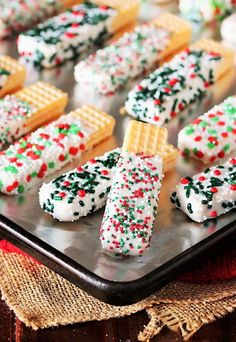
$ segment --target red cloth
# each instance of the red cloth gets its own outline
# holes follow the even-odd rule
[[[29,255],[6,240],[1,240],[0,243],[0,250],[2,250],[7,253],[16,253],[32,259],[37,263],[40,264],[40,262],[36,260]]]
[[[198,283],[210,283],[215,281],[224,280],[228,280],[236,277],[236,251],[234,247],[230,247],[227,251],[223,251],[216,256],[209,258],[195,267],[191,269],[191,271],[187,272],[177,279],[185,282]],[[0,249],[8,253],[15,253],[23,255],[32,259],[37,263],[40,264],[37,260],[33,259],[33,258],[16,247],[12,244],[5,240],[1,240],[0,243]]]

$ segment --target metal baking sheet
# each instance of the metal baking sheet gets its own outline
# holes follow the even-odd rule
[[[200,224],[193,222],[181,211],[173,208],[169,199],[169,195],[182,175],[189,175],[201,171],[204,166],[200,163],[192,160],[188,162],[179,157],[176,170],[166,175],[162,187],[157,218],[150,247],[141,257],[120,259],[109,256],[102,251],[99,239],[99,230],[103,214],[103,209],[74,223],[60,223],[41,210],[38,200],[38,190],[42,182],[23,195],[17,196],[0,195],[0,234],[31,254],[45,264],[94,296],[112,304],[124,305],[132,303],[145,297],[171,279],[180,272],[181,268],[192,260],[199,258],[235,235],[236,217],[235,210],[219,218]],[[58,172],[53,174],[44,181],[48,182],[56,176],[81,164],[117,146],[121,146],[126,126],[130,118],[119,114],[119,110],[123,105],[128,91],[138,80],[128,83],[125,89],[112,96],[98,96],[90,89],[78,87],[75,83],[73,75],[74,63],[70,62],[59,68],[50,70],[38,71],[27,65],[27,85],[40,79],[51,83],[68,92],[70,97],[68,111],[87,103],[94,104],[114,116],[117,121],[114,136],[83,155],[83,158],[68,165]],[[168,126],[170,143],[176,144],[177,134],[181,127],[209,109],[214,104],[218,103],[228,95],[236,93],[236,75],[232,73],[224,78],[206,97],[189,107]],[[17,58],[15,41],[1,43],[0,52]],[[144,10],[155,15],[147,4]],[[209,31],[202,34],[210,36]],[[144,19],[146,12],[141,15]]]

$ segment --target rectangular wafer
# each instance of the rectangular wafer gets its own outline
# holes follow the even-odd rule
[[[0,129],[0,148],[37,128],[43,124],[52,120],[63,114],[66,105],[68,101],[68,95],[59,89],[45,82],[38,82],[17,92],[13,95],[8,95],[1,99],[0,100],[0,116],[1,120]]]
[[[115,122],[114,118],[99,110],[94,107],[85,106],[79,111],[75,111],[63,116],[17,141],[6,150],[0,153],[0,191],[9,194],[17,194],[23,192],[48,175],[61,168],[68,163],[76,158],[79,158],[82,152],[87,150],[107,137],[112,134]]]
[[[231,49],[224,47],[221,43],[205,39],[202,39],[195,43],[189,48],[177,55],[170,61],[152,73],[134,88],[128,95],[125,105],[125,111],[132,116],[137,119],[157,125],[161,126],[169,121],[177,115],[181,111],[189,105],[206,94],[210,87],[217,83],[233,66],[233,53]]]
[[[0,97],[2,97],[7,94],[13,93],[15,91],[19,90],[23,86],[25,79],[26,74],[25,69],[20,63],[11,57],[7,56],[0,56]]]
[[[149,246],[155,218],[157,213],[157,207],[162,178],[162,157],[166,148],[167,133],[166,129],[163,129],[143,123],[131,121],[126,131],[121,154],[117,164],[110,191],[108,195],[105,211],[100,231],[100,238],[103,249],[108,253],[125,256],[129,255],[136,256],[141,255]]]
[[[8,1],[0,2],[0,39],[5,38],[13,34],[17,34],[22,32],[47,19],[58,13],[67,9],[82,1],[79,0],[55,0],[51,1],[45,0],[23,0],[19,1],[12,0]]]
[[[132,32],[126,33],[119,39],[112,44],[100,50],[81,61],[75,67],[75,79],[80,86],[90,85],[100,93],[104,94],[108,94],[112,93],[132,79],[155,67],[157,63],[163,62],[168,55],[173,54],[182,47],[187,45],[191,36],[191,30],[190,25],[183,20],[171,14],[165,13],[155,20],[147,24],[137,26]]]
[[[18,45],[19,54],[26,60],[32,62],[35,66],[44,67],[52,67],[63,63],[68,60],[73,60],[90,47],[96,45],[100,45],[107,39],[119,28],[133,21],[137,14],[138,4],[138,0],[133,0],[127,3],[114,1],[114,5],[110,7],[109,4],[113,5],[113,1],[105,0],[98,4],[91,2],[85,2],[79,5],[74,6],[69,10],[54,17],[19,36]]]

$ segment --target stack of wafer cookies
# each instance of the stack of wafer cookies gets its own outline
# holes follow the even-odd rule
[[[91,86],[99,92],[103,94],[109,94],[121,87],[128,81],[140,75],[145,71],[153,69],[158,63],[162,63],[167,57],[182,49],[189,43],[191,36],[191,29],[189,24],[176,16],[168,13],[164,13],[159,18],[148,23],[136,27],[134,31],[124,34],[119,40],[89,56],[88,58],[78,63],[75,68],[75,80],[82,86],[87,85]]]
[[[8,194],[17,194],[23,192],[48,175],[61,168],[66,164],[76,158],[80,157],[81,153],[92,147],[108,137],[112,134],[115,122],[114,118],[94,107],[86,106],[78,110],[65,115],[25,137],[19,140],[5,151],[0,153],[0,180],[1,192]],[[56,200],[61,200],[64,195],[58,192]]]
[[[129,93],[125,106],[125,111],[132,116],[146,122],[161,126],[169,121],[190,104],[205,95],[209,88],[215,84],[226,74],[232,69],[234,55],[232,50],[222,45],[221,43],[206,39],[202,39],[190,46],[190,48],[177,55],[169,62],[165,64],[150,75],[139,84]]]
[[[126,2],[115,0],[103,0],[105,1],[85,2],[79,5],[75,6],[71,9],[40,24],[36,27],[20,35],[18,41],[18,50],[20,55],[26,60],[31,62],[36,66],[49,68],[63,63],[68,60],[73,60],[90,47],[94,45],[100,45],[114,33],[114,32],[132,22],[136,19],[138,12],[138,0],[133,0]]]
[[[19,62],[14,59],[8,56],[0,56],[0,97],[3,97],[4,95],[12,93],[18,90],[23,86],[25,79],[25,69]]]
[[[38,82],[17,92],[13,95],[8,95],[0,100],[0,115],[1,119],[0,130],[0,146],[1,148],[6,144],[8,144],[35,129],[43,124],[52,120],[63,114],[65,108],[67,104],[68,98],[67,94],[51,85],[43,82]]]

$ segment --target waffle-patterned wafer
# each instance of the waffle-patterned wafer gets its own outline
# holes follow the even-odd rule
[[[25,69],[19,62],[14,59],[8,56],[0,56],[0,97],[2,97],[7,94],[13,93],[14,91],[18,90],[22,87],[25,80],[25,76],[26,74]]]
[[[48,183],[43,184],[39,191],[39,201],[42,209],[60,221],[74,221],[95,211],[103,207],[106,203],[108,194],[109,194],[115,171],[121,152],[121,148],[116,148],[116,149],[108,152],[101,156],[97,157],[78,167],[54,179]],[[171,145],[166,144],[166,147],[163,158],[164,173],[170,171],[175,165],[177,154],[177,150]],[[58,193],[63,193],[63,197],[58,200]]]
[[[0,191],[7,194],[17,194],[23,192],[48,175],[61,168],[66,164],[76,158],[80,157],[81,153],[111,135],[114,127],[115,122],[114,118],[98,110],[94,107],[84,106],[79,111],[75,111],[63,116],[47,125],[39,129],[27,136],[22,138],[12,145],[6,150],[0,153]]]
[[[129,80],[138,76],[144,72],[153,68],[159,62],[163,61],[166,56],[173,53],[178,50],[189,42],[191,35],[190,25],[186,23],[181,19],[173,15],[165,13],[155,20],[147,24],[137,26],[132,32],[126,33],[118,40],[112,44],[104,48],[99,50],[94,54],[90,55],[87,59],[80,61],[75,68],[75,80],[82,86],[87,85],[91,86],[99,92],[103,94],[110,94],[125,84]]]
[[[194,44],[188,49],[177,55],[170,61],[152,73],[132,90],[129,94],[125,106],[126,112],[135,118],[161,126],[169,121],[190,104],[205,95],[211,85],[213,85],[233,67],[233,52],[219,43],[206,39],[202,39]]]
[[[156,216],[158,199],[161,186],[162,176],[162,159],[159,155],[163,155],[165,150],[167,134],[166,130],[160,129],[144,123],[136,123],[131,121],[127,129],[121,154],[117,165],[110,192],[108,196],[106,207],[100,232],[100,238],[103,249],[109,253],[126,256],[127,255],[137,256],[143,253],[146,248],[148,248],[153,229],[154,221]]]
[[[167,135],[168,135],[166,128],[160,128],[150,124],[146,124],[133,120],[131,120],[127,128],[123,143],[123,150],[126,151],[136,153],[143,153],[146,155],[158,155],[162,157],[166,148]]]
[[[80,2],[80,0],[55,0],[51,1],[45,0],[23,0],[19,1],[15,0],[8,1],[4,1],[0,3],[0,39],[5,38],[13,34],[19,33],[37,24],[58,13],[67,9]]]
[[[193,157],[200,160],[204,163],[212,163],[223,158],[236,150],[236,141],[235,137],[236,133],[236,96],[230,96],[225,101],[220,104],[215,106],[206,113],[200,116],[181,130],[178,135],[178,147],[183,155]]]
[[[176,149],[173,145],[169,144],[167,144],[163,155],[163,172],[166,173],[174,169],[176,164],[177,156],[178,158],[179,153],[178,149]]]
[[[176,206],[182,210],[193,220],[198,222],[202,222],[206,220],[215,218],[235,208],[236,208],[236,158],[232,158],[226,162],[226,163],[208,168],[202,172],[191,177],[182,178],[176,187],[176,191],[172,193],[171,200]]]
[[[51,85],[43,82],[38,82],[21,90],[13,95],[8,95],[1,99],[0,100],[0,116],[1,120],[0,127],[0,148],[7,144],[32,131],[43,124],[56,118],[63,113],[68,100],[67,94]]]
[[[120,6],[115,0],[115,7],[108,7],[105,0],[99,5],[92,2],[85,2],[79,5],[75,6],[63,13],[48,20],[23,34],[19,35],[18,46],[19,54],[28,61],[32,62],[35,66],[46,67],[52,67],[63,63],[68,60],[72,60],[76,58],[91,46],[96,45],[100,45],[113,34],[116,29],[121,27],[134,20],[137,14],[138,0],[134,0],[126,3],[120,0]],[[124,17],[121,21],[121,13]],[[127,18],[124,14],[127,13]]]

